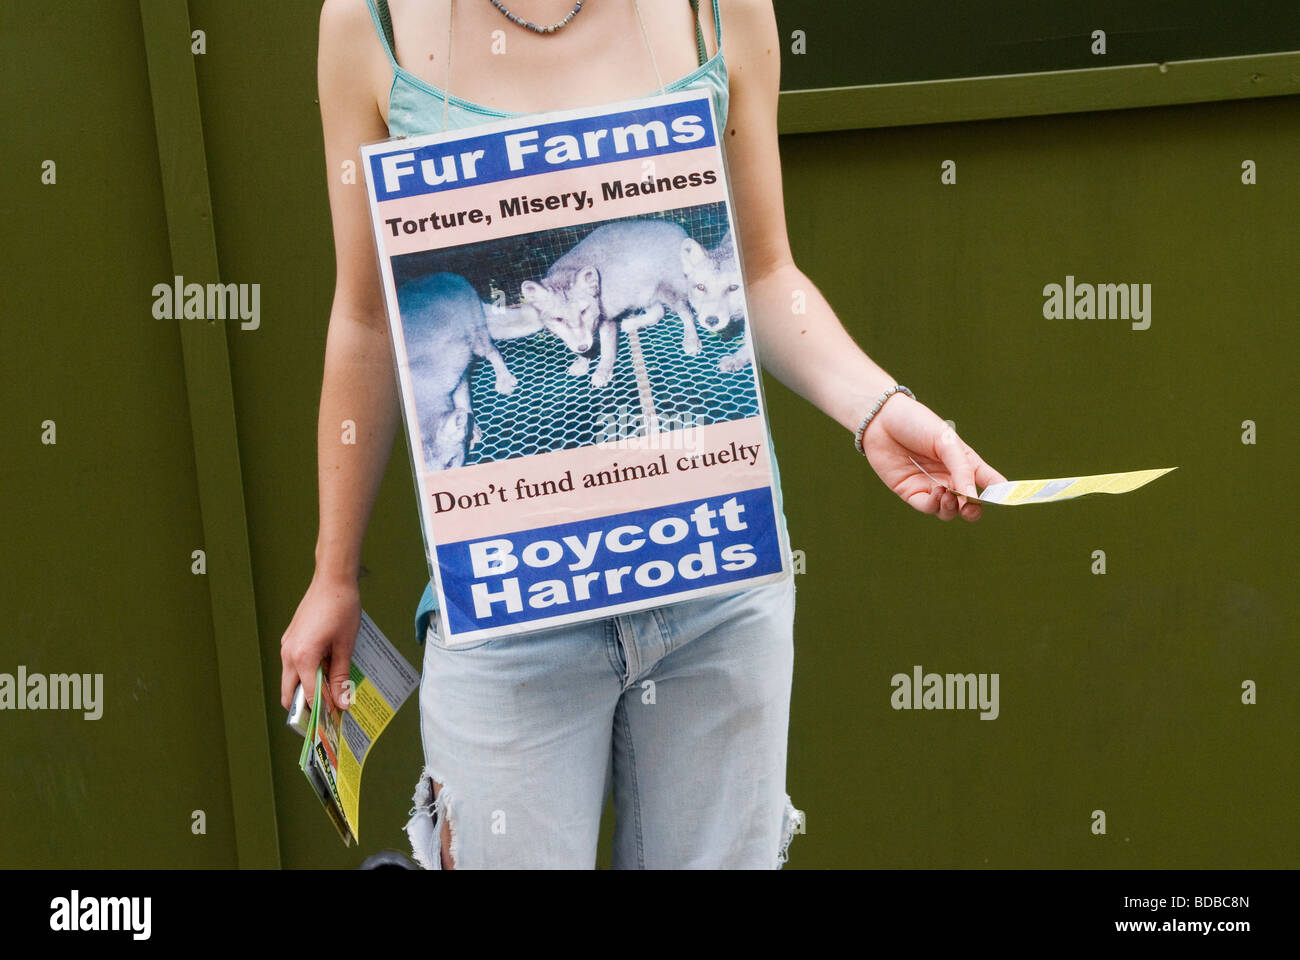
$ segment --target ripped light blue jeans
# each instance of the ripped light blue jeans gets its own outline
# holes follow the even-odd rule
[[[431,626],[426,638],[419,702],[425,764],[407,827],[416,861],[426,868],[439,869],[443,817],[450,823],[450,862],[457,868],[594,868],[605,798],[613,791],[615,822],[612,865],[616,868],[778,868],[794,833],[802,832],[803,814],[792,806],[785,783],[793,652],[794,578],[774,584],[582,624],[516,634],[448,649]],[[442,785],[434,799],[432,780]]]

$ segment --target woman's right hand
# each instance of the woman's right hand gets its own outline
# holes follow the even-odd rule
[[[350,706],[348,682],[351,658],[361,618],[361,606],[359,586],[354,578],[326,578],[317,571],[281,640],[282,677],[281,704],[286,710],[290,707],[296,685],[301,682],[309,704],[313,702],[317,666],[324,663],[325,689],[322,694],[329,705],[344,709]]]

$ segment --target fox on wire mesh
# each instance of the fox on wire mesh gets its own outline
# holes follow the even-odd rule
[[[594,358],[599,358],[590,380],[593,387],[608,385],[615,365],[620,327],[629,332],[658,323],[669,309],[680,317],[684,323],[683,350],[691,356],[699,352],[701,343],[687,299],[686,280],[681,267],[681,249],[687,234],[681,226],[668,220],[648,219],[610,223],[597,228],[555,262],[542,279],[522,282],[521,295],[535,309],[543,327],[560,338],[576,357],[567,370],[572,377],[586,375]]]
[[[749,331],[743,331],[745,320],[742,280],[731,231],[729,230],[714,249],[708,251],[693,239],[686,239],[681,245],[681,260],[686,279],[689,302],[695,319],[706,331],[716,334],[744,332],[744,342],[736,351],[720,359],[717,366],[720,372],[732,372],[742,369],[752,362],[753,356]]]
[[[405,333],[410,374],[426,467],[430,469],[448,469],[462,465],[469,450],[480,437],[470,406],[469,371],[476,357],[488,360],[495,370],[495,388],[501,394],[512,394],[518,383],[498,351],[490,331],[488,312],[471,283],[454,273],[437,273],[406,282],[397,293]],[[493,310],[491,327],[501,324],[501,314]]]

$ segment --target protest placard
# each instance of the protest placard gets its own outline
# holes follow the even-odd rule
[[[365,145],[362,154],[425,544],[447,645],[637,610],[788,577],[789,562],[738,247],[713,106],[707,94],[689,90],[612,105],[512,118],[468,129]]]

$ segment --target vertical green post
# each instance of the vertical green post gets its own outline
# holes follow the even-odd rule
[[[207,562],[207,573],[217,656],[238,863],[243,868],[278,868],[280,864],[259,642],[225,326],[212,321],[179,319]],[[140,0],[173,271],[187,282],[217,282],[219,277],[188,9],[185,0]]]

